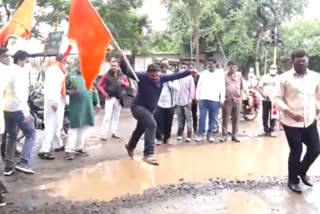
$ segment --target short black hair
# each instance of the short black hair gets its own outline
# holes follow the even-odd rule
[[[153,72],[160,71],[160,69],[158,65],[156,64],[150,64],[149,66],[148,64],[147,70],[147,74],[149,72]]]
[[[213,62],[215,65],[216,63],[217,62],[215,58],[211,57],[210,56],[207,60],[207,62]]]
[[[236,65],[235,62],[231,61],[229,61],[228,64],[228,66]]]
[[[292,61],[296,58],[300,57],[304,57],[308,55],[307,54],[304,50],[300,49],[302,50],[296,50],[292,52],[291,57]]]
[[[168,65],[165,63],[161,63],[160,65],[160,69],[167,68],[168,70]]]
[[[188,66],[188,63],[183,61],[179,64],[182,65],[184,65]]]
[[[20,60],[25,60],[28,56],[29,58],[29,53],[26,53],[28,52],[22,50],[18,50],[14,55],[13,57],[14,63],[14,64],[18,64],[16,63]]]

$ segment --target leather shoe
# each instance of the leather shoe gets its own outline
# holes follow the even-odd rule
[[[236,137],[232,137],[232,141],[235,142],[239,143],[241,141]]]
[[[309,177],[305,175],[303,176],[304,175],[299,175],[303,183],[308,186],[312,187],[314,185],[310,182],[310,178]]]
[[[120,137],[115,134],[112,134],[112,138],[115,139],[120,139]]]
[[[301,188],[300,188],[299,184],[293,184],[289,182],[288,184],[288,188],[292,191],[296,193],[297,193],[301,194],[302,192]]]

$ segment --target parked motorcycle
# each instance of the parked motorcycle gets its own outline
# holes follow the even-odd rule
[[[260,106],[260,100],[258,96],[257,97],[257,92],[256,88],[254,88],[249,91],[249,95],[247,100],[243,100],[242,105],[242,110],[243,118],[247,121],[251,121],[255,120],[258,115],[259,110]]]

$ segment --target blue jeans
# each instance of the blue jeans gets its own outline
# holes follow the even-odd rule
[[[5,119],[7,134],[8,132],[7,141],[5,159],[7,168],[8,167],[14,167],[14,160],[15,156],[16,146],[18,132],[19,128],[23,133],[25,137],[25,140],[20,161],[20,163],[25,163],[29,165],[29,164],[31,160],[32,153],[36,138],[36,132],[33,121],[26,121],[24,115],[22,111],[17,111],[15,112],[5,112]]]
[[[216,122],[216,118],[217,118],[219,113],[220,103],[216,101],[204,100],[200,100],[199,105],[200,114],[199,125],[199,133],[198,131],[199,136],[204,136],[206,132],[206,126],[207,120],[206,122],[207,116],[209,113],[209,127],[208,134],[212,136],[214,133],[217,125]]]

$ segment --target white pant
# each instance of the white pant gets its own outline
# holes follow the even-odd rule
[[[89,126],[85,126],[83,127],[74,129],[70,129],[68,132],[68,136],[67,141],[65,147],[65,152],[73,152],[77,150],[82,150],[85,146],[85,142],[87,138],[87,134],[88,132]]]
[[[51,149],[61,148],[63,145],[63,143],[61,139],[61,132],[63,125],[65,106],[66,105],[64,100],[60,100],[62,101],[58,104],[58,108],[56,112],[53,110],[50,104],[45,105],[44,114],[44,122],[45,126],[44,135],[45,136],[43,142],[42,140],[41,148],[39,152],[42,153],[46,153],[51,151]]]
[[[120,114],[122,107],[120,104],[119,100],[113,97],[111,98],[106,100],[105,103],[105,115],[102,124],[101,131],[101,135],[106,136],[110,129],[111,126],[111,130],[112,134],[117,134],[119,128],[120,118]]]

